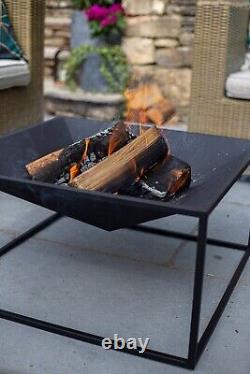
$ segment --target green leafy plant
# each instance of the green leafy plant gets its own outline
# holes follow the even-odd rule
[[[70,88],[75,89],[77,80],[77,75],[82,65],[88,56],[92,54],[98,54],[101,58],[101,62],[100,71],[102,75],[107,83],[110,92],[122,93],[126,88],[129,78],[129,69],[126,57],[123,52],[120,46],[102,46],[82,45],[72,50],[71,56],[68,59],[65,65],[66,75],[66,83]]]

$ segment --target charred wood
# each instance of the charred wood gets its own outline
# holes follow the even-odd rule
[[[134,140],[89,170],[83,173],[72,181],[70,185],[77,188],[88,190],[111,192],[118,192],[122,187],[130,185],[137,178],[145,173],[158,163],[164,160],[168,153],[168,146],[160,130],[154,127],[152,127]]]

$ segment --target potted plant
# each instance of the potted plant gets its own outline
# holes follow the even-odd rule
[[[128,68],[126,59],[121,49],[120,45],[121,37],[125,24],[124,10],[120,1],[114,0],[72,0],[76,11],[73,13],[71,35],[71,46],[72,52],[66,64],[66,71],[67,81],[71,86],[77,83],[86,91],[99,92],[105,92],[109,91],[118,92],[124,90],[128,76]]]

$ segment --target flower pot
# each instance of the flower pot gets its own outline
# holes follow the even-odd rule
[[[82,45],[86,45],[103,46],[109,44],[116,44],[120,42],[120,38],[115,36],[108,39],[102,36],[98,37],[92,37],[89,25],[88,19],[83,11],[75,11],[72,16],[71,37],[71,48],[75,48]],[[81,88],[86,91],[93,92],[101,92],[103,93],[108,92],[109,88],[105,80],[100,71],[101,63],[101,57],[97,54],[93,53],[87,57],[81,68],[79,72],[78,79],[78,83]]]

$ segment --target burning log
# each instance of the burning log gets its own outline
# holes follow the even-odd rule
[[[161,199],[165,199],[173,196],[182,191],[190,185],[191,181],[191,168],[188,164],[181,160],[171,155],[162,164],[158,164],[152,169],[140,180],[140,184],[143,189],[153,196]]]
[[[65,168],[67,168],[69,179],[73,179],[80,171],[81,167],[80,163],[85,160],[83,159],[88,157],[93,164],[99,161],[108,155],[116,151],[128,143],[134,137],[127,129],[123,122],[119,122],[114,126],[95,135],[87,139],[81,140],[60,150],[58,150],[47,155],[26,165],[26,168],[29,174],[33,179],[45,182],[54,183],[60,178],[60,175],[65,173]],[[113,139],[112,144],[112,149],[110,149],[110,140]]]
[[[120,122],[116,125],[93,136],[79,141],[63,149],[53,152],[25,166],[30,174],[34,179],[59,184],[63,184],[82,189],[132,195],[138,197],[155,198],[165,200],[175,195],[189,185],[191,180],[191,169],[189,165],[169,154],[168,144],[161,131],[155,127],[144,129],[137,138],[128,131],[124,123]]]
[[[129,186],[137,178],[149,170],[156,164],[164,160],[168,153],[168,147],[166,142],[160,131],[156,128],[153,127],[148,130],[138,137],[116,152],[87,171],[75,178],[70,184],[72,186],[81,189],[108,192],[118,192],[123,187]]]
[[[150,199],[156,199],[167,200],[176,196],[186,188],[188,187],[191,182],[191,168],[188,164],[181,160],[171,155],[169,155],[163,162],[159,163],[150,170],[139,179],[139,178],[132,184],[129,187],[123,188],[118,192],[121,194]]]
[[[26,168],[30,176],[34,177],[34,179],[38,179],[39,180],[40,179],[39,176],[40,171],[43,171],[45,174],[44,170],[54,163],[57,163],[59,158],[63,151],[63,149],[60,149],[60,150],[53,152],[50,154],[46,155],[43,157],[30,163],[31,164],[26,165]],[[36,174],[39,177],[37,178],[36,178]],[[48,172],[49,174],[49,169]],[[41,180],[43,179],[42,177]]]

